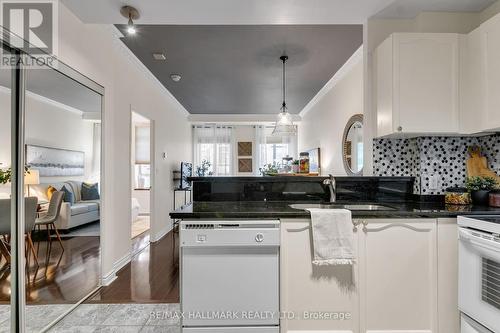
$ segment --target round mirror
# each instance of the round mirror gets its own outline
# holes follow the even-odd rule
[[[363,115],[357,114],[350,118],[346,125],[343,136],[343,161],[346,172],[350,175],[362,175],[363,167],[363,158],[364,154],[363,143]]]

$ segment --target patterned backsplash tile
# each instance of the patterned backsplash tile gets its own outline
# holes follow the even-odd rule
[[[466,161],[468,157],[468,146],[478,145],[482,148],[483,154],[488,160],[489,167],[500,175],[500,134],[480,137],[423,137],[408,139],[374,139],[374,175],[381,176],[412,176],[416,177],[414,189],[414,194],[430,195],[443,194],[448,187],[464,186],[466,175]],[[437,180],[437,185],[433,180]]]

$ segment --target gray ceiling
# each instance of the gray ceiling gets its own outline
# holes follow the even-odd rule
[[[287,102],[290,113],[298,113],[332,77],[345,62],[362,44],[362,25],[314,25],[206,26],[139,25],[137,35],[121,39],[131,50],[181,103],[191,114],[244,114],[275,113],[279,112],[281,101],[281,84],[282,66],[279,57],[285,53],[290,58],[287,64]],[[153,60],[152,55],[155,51],[166,54],[166,61]],[[180,73],[183,79],[177,84],[170,79],[170,73]],[[119,29],[124,31],[124,26],[120,24]]]
[[[46,68],[47,69],[29,69],[27,72],[26,87],[27,91],[65,105],[79,110],[84,113],[92,113],[101,112],[101,96],[97,93],[86,87],[74,80],[54,70]],[[11,80],[9,71],[3,70],[0,73],[0,85],[10,89]]]

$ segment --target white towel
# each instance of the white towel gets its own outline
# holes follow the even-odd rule
[[[351,211],[343,209],[324,209],[315,208],[307,210],[311,213],[312,225],[312,232],[314,252],[313,265],[348,265],[353,264],[355,259],[353,246],[354,236]]]

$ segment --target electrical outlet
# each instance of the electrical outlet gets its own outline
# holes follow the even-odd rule
[[[429,175],[429,188],[432,190],[437,190],[439,187],[439,175],[437,174],[431,174],[433,175]]]

